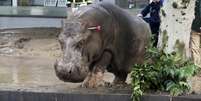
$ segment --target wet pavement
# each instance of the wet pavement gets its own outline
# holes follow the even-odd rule
[[[118,88],[118,89],[111,87],[101,87],[96,89],[92,89],[80,88],[81,83],[74,83],[64,82],[60,80],[56,77],[53,65],[56,59],[61,57],[61,52],[57,38],[58,34],[58,30],[42,29],[33,29],[25,30],[20,29],[14,30],[5,31],[0,33],[0,91],[21,91],[49,93],[68,93],[91,94],[89,93],[96,94],[129,94],[131,93],[130,89],[126,88]],[[111,83],[114,77],[111,73],[105,73],[104,80]],[[11,49],[12,51],[7,52]]]
[[[3,91],[22,91],[43,92],[51,92],[78,93],[90,93],[94,94],[111,93],[129,93],[131,92],[127,89],[123,89],[115,90],[111,88],[106,88],[90,89],[80,88],[81,83],[74,83],[64,82],[58,79],[55,74],[53,66],[55,59],[53,58],[32,57],[26,57],[6,56],[1,56],[0,59],[0,90]],[[104,78],[106,81],[111,82],[113,78],[113,75],[107,72]]]
[[[48,86],[57,84],[61,84],[64,83],[56,78],[54,71],[53,64],[55,60],[55,59],[46,58],[32,57],[21,57],[5,56],[1,56],[0,59],[0,84],[13,85],[18,86],[29,86],[33,85],[44,86]]]

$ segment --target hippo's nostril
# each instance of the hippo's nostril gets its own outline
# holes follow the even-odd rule
[[[70,70],[69,73],[70,74],[73,72]]]

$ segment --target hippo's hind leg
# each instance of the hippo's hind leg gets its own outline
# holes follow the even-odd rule
[[[105,51],[99,60],[93,63],[87,76],[82,85],[82,87],[91,88],[95,88],[99,86],[103,86],[105,83],[103,79],[104,74],[106,67],[110,64],[112,56],[110,52]]]

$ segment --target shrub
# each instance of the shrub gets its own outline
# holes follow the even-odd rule
[[[182,55],[178,52],[166,53],[162,50],[158,50],[157,48],[149,47],[147,50],[145,58],[145,62],[142,64],[137,64],[133,66],[131,74],[132,82],[132,89],[133,93],[132,96],[135,101],[139,101],[144,92],[150,91],[159,91],[168,92],[172,95],[175,96],[180,95],[189,91],[191,87],[190,86],[187,81],[188,78],[194,76],[198,68],[197,66],[196,66],[190,61],[182,58]]]

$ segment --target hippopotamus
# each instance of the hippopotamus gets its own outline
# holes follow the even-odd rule
[[[109,3],[103,3],[92,4],[81,8],[74,12],[67,18],[63,24],[62,31],[58,37],[61,47],[62,52],[63,50],[63,55],[61,59],[57,59],[54,66],[57,77],[61,80],[65,82],[73,82],[75,83],[82,82],[82,86],[92,88],[100,86],[105,84],[103,77],[106,70],[114,74],[115,78],[114,79],[113,84],[119,84],[124,83],[128,75],[131,71],[133,65],[143,63],[145,51],[147,46],[149,42],[151,32],[149,26],[142,18],[130,15],[129,13],[117,6]]]

